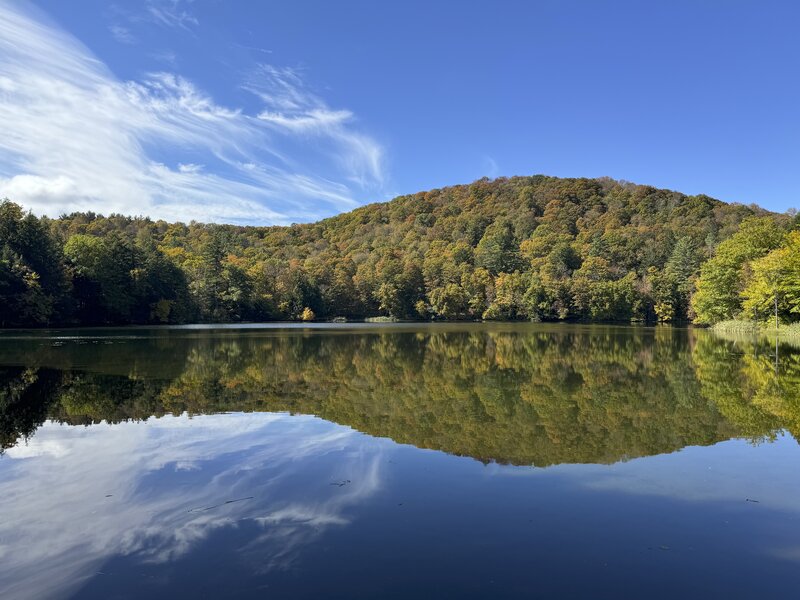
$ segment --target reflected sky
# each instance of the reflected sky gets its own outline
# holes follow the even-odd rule
[[[143,564],[158,565],[177,560],[197,545],[202,545],[216,530],[241,528],[246,521],[252,532],[241,552],[258,555],[259,571],[290,568],[302,548],[329,527],[345,527],[352,518],[351,509],[379,490],[382,459],[388,443],[312,417],[260,413],[173,417],[90,427],[69,427],[47,422],[32,439],[9,450],[0,462],[0,541],[0,553],[5,575],[0,576],[0,597],[66,597],[103,571],[103,561],[118,555]],[[47,577],[41,575],[46,563]]]
[[[234,597],[406,597],[434,589],[441,597],[527,597],[538,590],[541,595],[601,595],[624,585],[632,597],[700,596],[702,592],[727,592],[734,597],[763,590],[781,591],[800,583],[800,489],[798,445],[790,435],[756,446],[742,439],[609,465],[563,465],[545,468],[505,466],[402,445],[313,417],[271,413],[235,413],[189,417],[185,415],[110,425],[70,426],[49,422],[0,458],[0,561],[0,595],[4,598],[165,598],[230,595]]]

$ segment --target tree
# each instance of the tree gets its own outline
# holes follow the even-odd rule
[[[0,326],[43,325],[47,323],[52,311],[52,301],[44,292],[41,287],[38,274],[25,265],[19,256],[14,254],[6,245],[0,251]]]
[[[477,268],[473,270],[467,267],[462,270],[461,281],[461,286],[467,298],[468,313],[471,318],[480,318],[484,313],[494,299],[494,281],[489,272],[483,268]]]
[[[134,248],[131,242],[117,231],[104,238],[81,234],[72,236],[67,242],[64,249],[66,257],[72,269],[74,286],[78,307],[78,316],[85,323],[124,323],[132,321],[136,295],[133,277],[137,262]]]
[[[475,250],[475,266],[486,268],[493,276],[502,273],[510,273],[521,267],[518,244],[514,234],[513,226],[508,220],[494,224],[486,230]]]
[[[142,323],[150,322],[161,323],[180,323],[197,317],[190,295],[185,272],[157,248],[152,238],[146,237],[137,243],[139,262],[133,273],[134,285],[136,290],[135,321]]]
[[[107,322],[108,318],[108,311],[103,299],[102,281],[109,266],[107,250],[102,239],[91,235],[78,234],[69,238],[64,248],[65,255],[70,267],[76,303],[77,316],[80,322],[92,324]]]
[[[395,251],[389,251],[377,261],[375,268],[377,289],[373,292],[379,306],[379,310],[391,316],[404,319],[413,318],[418,316],[416,305],[423,298],[425,289],[424,278],[421,269],[411,259],[404,263],[400,259],[400,254]]]
[[[668,321],[686,319],[689,314],[691,294],[694,288],[694,280],[700,261],[693,241],[688,237],[682,237],[677,241],[663,270],[659,270],[654,267],[649,275],[653,283],[654,309],[659,321]]]
[[[470,311],[469,300],[466,290],[460,285],[453,283],[448,283],[443,286],[434,288],[428,295],[431,310],[440,318],[449,319],[460,319],[465,317]]]
[[[695,321],[699,323],[712,323],[736,317],[742,308],[742,298],[741,293],[744,287],[744,270],[748,262],[761,257],[779,246],[785,234],[785,229],[770,217],[753,217],[743,220],[739,229],[733,236],[722,242],[717,248],[715,256],[702,265],[696,291],[691,302],[696,315]]]
[[[586,319],[609,321],[629,321],[639,309],[638,296],[635,289],[636,277],[634,273],[629,273],[624,277],[615,279],[612,275],[610,265],[605,259],[598,257],[589,257],[574,274],[572,281],[572,292],[575,309],[578,315]]]
[[[753,260],[750,266],[750,274],[745,287],[741,294],[743,301],[743,312],[752,319],[767,320],[776,312],[776,318],[788,323],[800,319],[800,231],[795,230],[789,233],[781,246],[760,259]]]
[[[483,318],[490,320],[514,320],[527,318],[528,314],[525,299],[529,284],[527,277],[518,270],[511,273],[501,273],[496,277],[494,286],[495,296],[493,301],[484,313]]]
[[[6,323],[20,325],[42,325],[69,318],[71,309],[70,290],[61,249],[47,227],[47,221],[39,219],[30,213],[25,214],[20,206],[6,200],[0,203],[0,252],[2,256],[5,284],[0,284],[0,308],[6,308],[11,314],[3,319]],[[4,286],[14,297],[5,297],[2,290]]]

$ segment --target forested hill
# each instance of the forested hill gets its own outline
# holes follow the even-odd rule
[[[171,323],[201,321],[356,318],[384,315],[405,319],[497,319],[672,320],[694,317],[690,302],[701,265],[715,254],[716,246],[736,233],[744,219],[784,233],[793,225],[790,216],[769,214],[762,209],[607,179],[565,179],[537,176],[483,180],[402,197],[310,224],[275,227],[169,223],[142,218],[76,213],[52,220],[24,213],[24,208],[6,200],[0,207],[0,324],[4,326],[75,324]]]

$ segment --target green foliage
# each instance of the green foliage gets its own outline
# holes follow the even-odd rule
[[[514,235],[513,227],[510,221],[504,221],[488,227],[475,249],[475,265],[486,269],[493,275],[513,272],[521,266],[519,255],[518,243]]]
[[[490,320],[513,320],[526,318],[528,314],[525,299],[525,295],[529,287],[528,278],[517,270],[512,273],[502,273],[495,279],[495,296],[493,301],[485,312],[483,318]]]
[[[744,288],[750,261],[760,258],[779,246],[785,235],[787,223],[779,222],[773,217],[753,218],[743,220],[739,229],[734,235],[720,243],[714,256],[702,266],[700,277],[697,282],[697,290],[692,299],[692,306],[696,315],[695,321],[699,323],[712,323],[736,317],[742,310],[742,292]]]
[[[48,230],[48,219],[38,219],[30,214],[24,214],[20,206],[3,200],[0,204],[0,326],[45,325],[64,319],[70,311],[70,288],[62,253],[58,243]]]
[[[754,260],[750,265],[750,276],[741,295],[743,299],[743,311],[747,317],[758,320],[769,320],[773,315],[777,301],[778,320],[785,322],[797,321],[800,317],[800,231],[792,231],[787,235],[783,244],[762,258]]]
[[[192,321],[299,320],[307,307],[320,319],[384,316],[400,319],[679,320],[691,317],[689,303],[699,265],[711,256],[715,244],[736,232],[742,220],[764,212],[738,205],[728,205],[704,196],[693,196],[605,179],[565,179],[535,176],[495,179],[399,197],[390,202],[370,205],[315,223],[285,227],[262,227],[169,223],[142,218],[76,213],[54,220],[38,219],[11,202],[0,204],[0,325],[11,326],[81,323],[170,323]],[[719,292],[711,274],[704,278],[697,306],[704,318],[721,294],[731,301],[724,314],[739,309],[738,279],[742,260],[735,259],[732,289]],[[744,252],[746,260],[765,254]]]
[[[8,246],[4,246],[0,255],[0,298],[2,298],[2,317],[0,317],[0,325],[20,325],[24,324],[41,325],[47,324],[52,311],[52,300],[44,292],[40,284],[39,275],[25,264],[19,255],[13,253]]]
[[[655,300],[654,310],[659,321],[670,321],[680,318],[691,317],[690,302],[694,286],[695,277],[700,263],[700,259],[697,249],[691,239],[687,237],[682,237],[677,241],[663,271],[652,271],[653,296]]]
[[[68,239],[64,247],[64,254],[72,276],[76,309],[75,316],[80,323],[159,323],[180,322],[192,315],[185,274],[161,253],[150,240],[141,239],[138,246],[128,237],[117,231],[113,231],[103,238],[85,234],[75,234]]]

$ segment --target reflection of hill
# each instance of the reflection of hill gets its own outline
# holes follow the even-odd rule
[[[38,342],[16,347],[15,361],[48,368],[7,371],[3,403],[16,411],[15,390],[43,372],[58,383],[38,395],[53,417],[73,423],[140,418],[172,412],[285,411],[308,413],[400,442],[498,462],[543,465],[582,462],[608,462],[677,450],[685,446],[709,444],[737,435],[761,437],[798,422],[797,388],[800,375],[800,355],[792,361],[787,353],[785,370],[778,375],[705,332],[689,332],[675,329],[573,328],[479,327],[412,328],[329,334],[311,333],[143,338],[122,344],[68,344],[59,348]],[[5,440],[31,430],[4,416]],[[0,346],[0,363],[9,363],[10,351]],[[41,422],[44,413],[31,412],[34,422]]]

